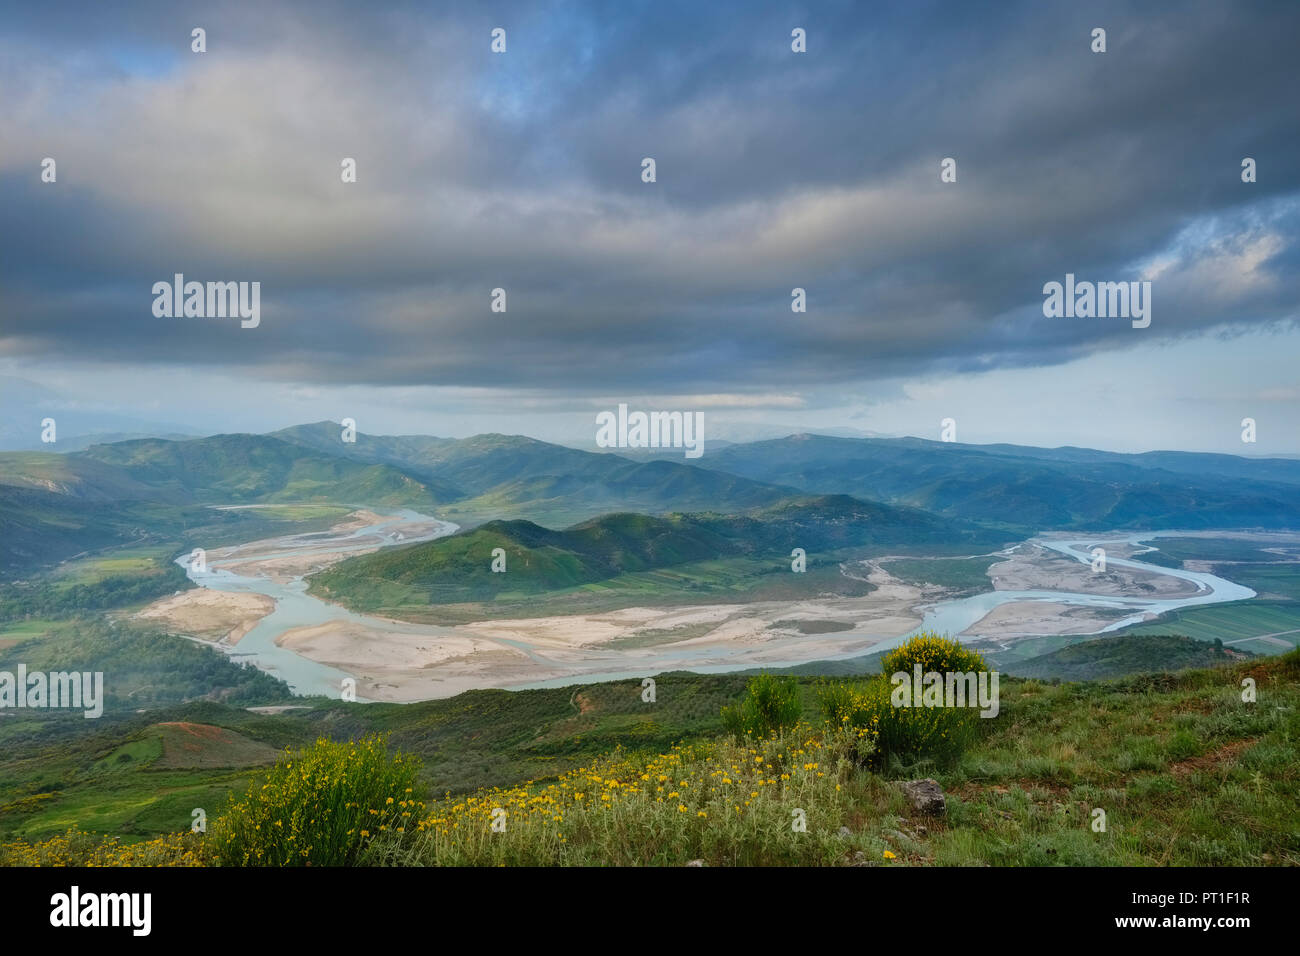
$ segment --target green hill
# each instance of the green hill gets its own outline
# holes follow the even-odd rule
[[[803,548],[809,557],[809,570],[849,549],[923,550],[927,553],[953,553],[1004,545],[1003,536],[938,518],[916,510],[859,501],[843,495],[796,499],[737,515],[697,513],[656,516],[622,513],[604,516],[555,531],[527,521],[494,521],[447,538],[348,559],[312,577],[313,592],[356,608],[398,611],[394,604],[411,606],[493,601],[562,591],[663,569],[682,568],[680,579],[664,583],[665,596],[682,600],[702,598],[719,590],[692,578],[694,568],[702,579],[719,574],[719,567],[697,567],[706,562],[729,562],[737,576],[789,576],[792,549]],[[505,551],[506,573],[491,571],[494,548]],[[814,591],[827,583],[824,576],[803,578]]]
[[[564,525],[616,511],[656,513],[710,509],[737,511],[773,503],[789,495],[791,490],[670,460],[635,461],[612,454],[587,452],[520,436],[486,434],[464,439],[357,434],[355,444],[343,445],[339,440],[340,426],[324,422],[282,430],[273,436],[310,448],[340,454],[351,460],[388,463],[423,481],[435,480],[459,492],[439,510],[438,515],[466,526],[493,519],[520,517],[547,524]]]
[[[120,544],[133,539],[137,526],[137,516],[130,511],[38,488],[0,484],[0,575],[20,575],[33,573],[40,567],[79,553]]]
[[[114,466],[133,480],[182,500],[217,503],[239,503],[324,500],[373,505],[404,505],[415,508],[433,508],[453,492],[419,481],[391,466],[352,461],[343,457],[307,453],[300,446],[267,436],[236,434],[184,441],[149,439],[94,446],[68,457]]]
[[[0,454],[0,573],[28,570],[80,553],[147,539],[208,522],[174,510],[209,504],[315,502],[408,507],[470,525],[496,518],[521,517],[568,522],[631,508],[653,513],[685,509],[724,508],[737,511],[779,501],[786,492],[751,480],[666,461],[635,462],[612,455],[589,453],[516,436],[484,435],[462,440],[415,436],[389,437],[358,434],[355,444],[342,442],[339,425],[320,423],[285,430],[276,436],[234,434],[187,440],[143,439],[101,444],[70,454],[22,452]]]
[[[148,439],[93,446],[85,451],[66,454],[15,452],[0,453],[0,576],[29,575],[48,565],[80,554],[126,545],[180,546],[194,540],[206,546],[235,541],[240,529],[246,529],[249,538],[316,527],[316,523],[270,521],[263,515],[213,510],[207,504],[330,502],[348,505],[401,506],[427,511],[438,509],[445,491],[437,483],[420,481],[394,467],[314,454],[299,446],[264,436],[229,435],[182,441]]]
[[[35,489],[89,502],[100,502],[149,498],[156,500],[160,497],[158,488],[133,478],[124,469],[92,459],[72,455],[40,452],[0,452],[0,486]]]
[[[1124,635],[1074,643],[1046,654],[1006,664],[1004,670],[1017,676],[1069,680],[1105,679],[1141,672],[1220,666],[1253,656],[1239,651],[1225,650],[1220,642],[1208,642],[1177,634],[1153,635]]]

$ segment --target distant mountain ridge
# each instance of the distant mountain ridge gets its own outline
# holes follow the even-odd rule
[[[1099,530],[1125,528],[1300,528],[1300,463],[1284,459],[1239,459],[1229,456],[1171,452],[1125,455],[1081,449],[1035,449],[1016,446],[975,446],[915,439],[849,439],[797,434],[788,438],[729,447],[700,459],[696,465],[795,488],[811,494],[843,493],[862,498],[904,504],[968,520],[995,523],[1029,532],[1053,529]]]
[[[526,517],[562,526],[613,511],[663,512],[682,510],[743,510],[770,504],[789,496],[793,490],[733,475],[693,468],[677,459],[631,460],[616,454],[583,451],[522,436],[487,434],[461,439],[356,434],[355,444],[342,443],[340,426],[326,421],[275,432],[274,437],[356,460],[387,463],[423,481],[439,480],[459,493],[440,514],[465,525],[500,517]]]
[[[809,434],[714,448],[697,460],[584,451],[520,436],[489,434],[464,439],[357,434],[355,443],[343,442],[341,425],[320,421],[265,435],[234,434],[179,440],[148,437],[94,445],[78,452],[0,452],[0,489],[25,489],[0,495],[0,526],[12,528],[22,547],[0,540],[0,566],[24,566],[77,553],[79,527],[100,547],[136,536],[152,522],[170,520],[139,509],[249,503],[313,502],[414,508],[469,527],[499,519],[523,519],[562,529],[610,513],[744,513],[811,496],[842,495],[925,511],[950,519],[1023,535],[1046,530],[1300,528],[1300,460],[1247,458],[1166,451],[1129,455],[1075,448],[1040,449],[1013,445],[975,446],[907,438],[843,438]],[[126,503],[139,505],[135,525],[107,512]]]
[[[379,505],[394,504],[432,508],[456,493],[433,482],[420,482],[390,465],[353,462],[341,457],[305,452],[300,446],[269,436],[234,434],[184,441],[145,439],[94,446],[66,457],[76,462],[92,461],[115,467],[137,482],[146,484],[174,500],[213,503],[264,503],[282,501],[328,500]]]

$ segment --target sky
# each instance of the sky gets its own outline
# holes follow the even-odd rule
[[[959,441],[1300,455],[1300,149],[1300,72],[1293,68],[1300,4],[1244,2],[570,3],[60,3],[4,3],[0,20],[0,440],[21,444],[51,414],[65,436],[96,430],[264,431],[308,421],[353,417],[363,432],[463,436],[492,430],[589,445],[597,412],[618,406],[704,412],[707,437],[740,439],[803,431],[939,437],[942,418],[954,418]],[[1085,282],[1151,282],[1151,322],[1044,316],[1044,285],[1070,274]],[[193,281],[260,282],[260,322],[155,315],[153,285],[178,273]],[[1242,419],[1255,419],[1257,443],[1242,443]],[[806,312],[792,312],[792,289],[805,289]],[[343,159],[356,160],[356,182],[342,182]],[[192,51],[194,28],[206,30],[206,53]],[[944,159],[956,159],[956,181],[941,181]],[[805,31],[806,53],[791,50],[794,29]],[[506,290],[506,311],[491,311],[496,288]],[[1244,158],[1255,160],[1255,182],[1242,182]],[[1106,52],[1094,52],[1094,28],[1106,30]],[[505,30],[505,52],[492,51],[493,29]],[[45,158],[55,159],[55,182],[41,180]],[[642,181],[645,158],[655,159],[655,182]]]

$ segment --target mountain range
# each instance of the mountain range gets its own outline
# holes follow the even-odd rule
[[[95,547],[128,541],[181,520],[175,511],[212,505],[311,502],[414,508],[471,528],[493,521],[523,520],[568,533],[583,522],[616,513],[746,515],[751,527],[778,522],[774,509],[829,496],[849,496],[859,508],[888,506],[968,529],[979,526],[1015,536],[1048,530],[1300,528],[1300,461],[1172,452],[1127,455],[1076,448],[1045,449],[1011,445],[976,446],[922,440],[804,435],[714,448],[695,462],[585,451],[523,437],[492,434],[463,439],[357,434],[354,443],[344,442],[340,425],[322,421],[264,435],[234,434],[182,440],[151,438],[105,443],[70,452],[0,452],[0,568],[29,569]],[[933,531],[932,523],[903,522],[922,544]]]
[[[1010,445],[977,446],[917,439],[851,439],[802,434],[781,439],[727,447],[700,459],[697,465],[814,494],[841,493],[861,498],[908,505],[970,521],[989,522],[1031,533],[1055,529],[1066,530],[1244,528],[1300,528],[1300,462],[1287,459],[1253,459],[1214,454],[1167,452],[1128,455],[1077,448],[1043,449]]]

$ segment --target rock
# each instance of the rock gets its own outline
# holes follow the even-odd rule
[[[852,831],[846,826],[841,826],[838,831],[838,835],[840,838],[847,839],[852,836]]]
[[[868,861],[865,852],[859,850],[854,852],[852,856],[850,866],[868,866]]]
[[[705,867],[705,862],[701,859],[697,859],[686,862],[685,866],[690,867]]]
[[[903,782],[901,787],[915,809],[922,813],[932,815],[943,815],[946,811],[946,804],[944,794],[939,784],[933,778],[927,778]]]

